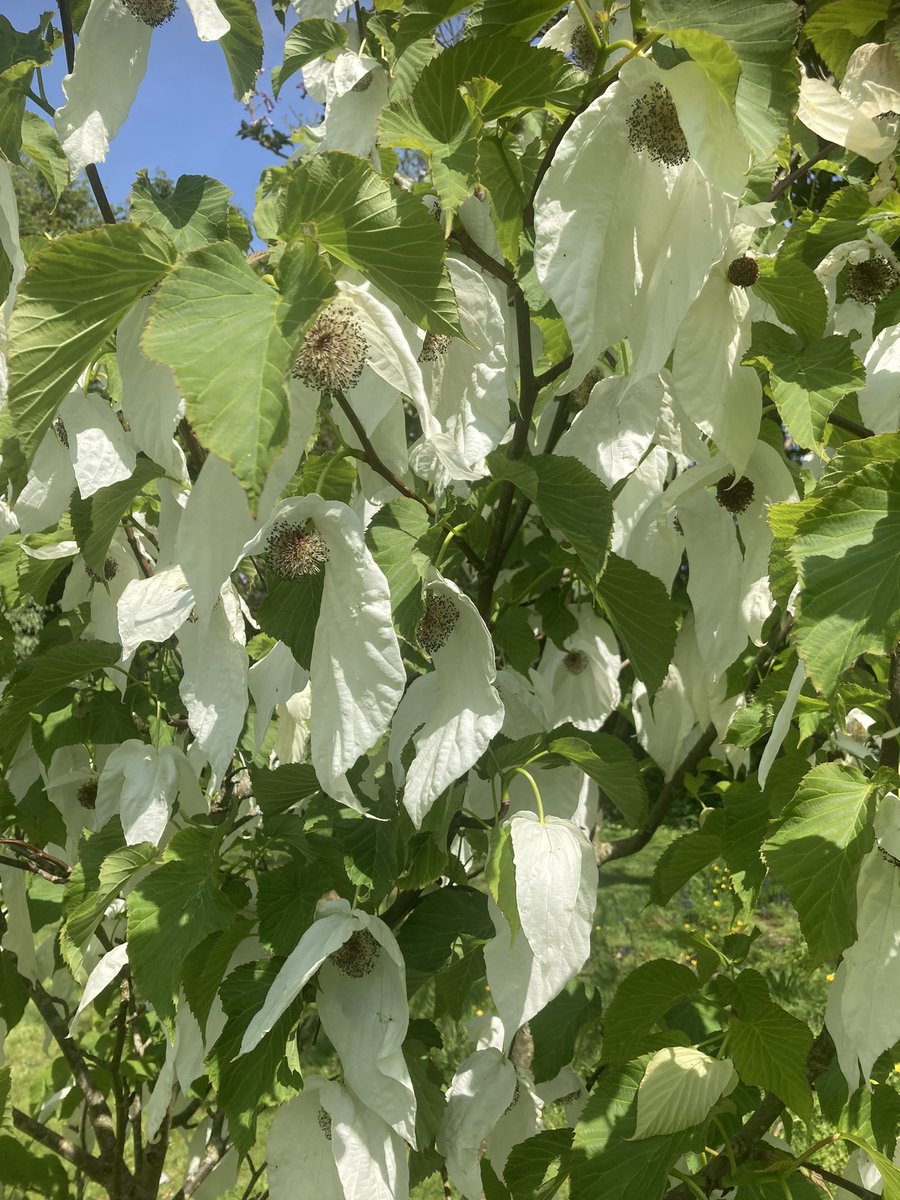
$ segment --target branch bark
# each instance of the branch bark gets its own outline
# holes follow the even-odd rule
[[[12,1110],[13,1125],[19,1130],[55,1153],[95,1182],[105,1186],[108,1180],[108,1171],[101,1160],[93,1157],[73,1142],[50,1129],[15,1106]]]

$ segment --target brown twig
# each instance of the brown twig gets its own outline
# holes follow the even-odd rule
[[[96,1183],[106,1185],[108,1178],[108,1172],[100,1159],[95,1158],[73,1142],[50,1129],[15,1106],[12,1110],[13,1125],[22,1132],[52,1151]]]
[[[420,504],[432,520],[437,520],[437,515],[431,504],[418,494],[391,471],[381,459],[374,448],[360,420],[342,391],[336,390],[331,393],[350,424],[362,448],[365,458],[366,464],[402,495]],[[478,569],[483,566],[483,561],[471,545],[457,533],[453,535],[468,560]]]
[[[149,578],[153,576],[154,572],[152,563],[143,553],[138,542],[136,533],[134,527],[127,521],[123,523],[124,532],[137,562],[145,578]]]
[[[817,163],[827,156],[836,148],[834,144],[829,143],[821,149],[817,153],[793,170],[781,177],[774,185],[766,198],[766,202],[774,202],[799,178],[803,176]]]

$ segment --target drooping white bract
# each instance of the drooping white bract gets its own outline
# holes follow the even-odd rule
[[[717,495],[700,487],[681,494],[676,505],[689,563],[688,591],[694,612],[696,638],[711,678],[716,680],[742,652],[748,639],[757,642],[773,604],[768,578],[768,559],[773,537],[766,518],[767,508],[772,504],[797,498],[792,478],[782,454],[766,443],[758,441],[749,456],[743,477],[735,481],[734,472],[724,472],[717,482]],[[746,507],[735,513],[725,505],[738,503],[728,498],[730,490],[744,487],[748,492]],[[702,483],[707,475],[697,472],[697,481]],[[692,471],[680,478],[689,482]],[[718,457],[709,467],[716,468]]]
[[[495,686],[494,651],[489,632],[473,603],[450,581],[431,568],[425,585],[427,618],[429,603],[451,607],[457,612],[445,641],[432,652],[434,670],[414,680],[398,707],[391,729],[389,755],[396,783],[404,787],[403,802],[417,829],[441,792],[475,764],[503,723],[504,707]],[[400,756],[411,737],[415,747],[415,757],[405,772]]]
[[[900,277],[900,263],[892,247],[869,228],[864,237],[843,242],[828,253],[815,269],[816,276],[823,285],[829,305],[826,332],[849,336],[854,351],[863,358],[872,346],[875,305],[847,294],[841,301],[837,301],[837,279],[851,267],[875,258],[884,260],[895,273]]]
[[[239,1054],[249,1053],[278,1020],[312,976],[319,972],[318,1012],[325,1031],[340,1056],[347,1083],[365,1103],[380,1113],[411,1145],[415,1145],[415,1094],[401,1049],[409,1019],[404,962],[393,933],[379,918],[351,908],[346,900],[323,902],[313,923],[284,964],[269,991],[262,1009],[254,1016],[243,1037]]]
[[[274,1118],[267,1143],[268,1181],[270,1200],[293,1200],[305,1194],[318,1200],[407,1200],[409,1189],[408,1169],[403,1142],[376,1112],[361,1103],[341,1084],[315,1076],[305,1077],[303,1093],[280,1107]]]
[[[247,707],[248,660],[243,616],[237,591],[229,581],[222,588],[220,601],[206,618],[186,622],[179,631],[178,641],[183,667],[179,693],[186,707],[189,726],[195,740],[194,744],[205,756],[211,767],[210,787],[217,786],[229,765],[242,730]]]
[[[174,439],[175,426],[183,412],[183,401],[170,368],[149,358],[142,349],[141,341],[153,300],[152,295],[140,299],[119,323],[116,334],[116,360],[122,383],[122,411],[131,429],[132,442],[170,475],[187,483],[188,474],[184,453]]]
[[[58,524],[70,501],[73,489],[77,486],[82,498],[87,498],[99,489],[130,477],[136,463],[136,450],[109,405],[97,395],[85,393],[77,386],[61,405],[59,419],[45,433],[29,470],[27,482],[12,509],[22,534],[39,531]]]
[[[858,393],[859,410],[863,423],[876,434],[895,432],[900,426],[900,405],[897,400],[900,393],[900,325],[894,325],[881,330],[874,340],[865,357],[866,381]]]
[[[314,130],[317,140],[316,151],[340,151],[368,158],[375,153],[377,130],[381,110],[388,100],[388,76],[381,64],[368,54],[359,51],[359,36],[354,25],[346,25],[349,35],[348,46],[333,57],[325,56],[314,59],[303,67],[303,82],[310,96],[325,107],[324,119]]]
[[[431,481],[440,493],[455,479],[476,479],[487,474],[486,457],[500,443],[510,425],[510,394],[508,384],[506,301],[488,279],[462,256],[448,255],[447,264],[459,308],[461,328],[469,342],[454,337],[444,351],[433,339],[425,342],[423,373],[430,386],[432,411],[445,438],[423,437],[423,444],[414,449],[410,457],[417,472]]]
[[[571,1066],[563,1066],[552,1079],[536,1085],[534,1090],[544,1103],[545,1108],[555,1103],[561,1104],[565,1112],[567,1124],[574,1126],[581,1114],[588,1100],[588,1093],[584,1081]]]
[[[47,797],[57,808],[66,826],[66,838],[65,853],[66,861],[73,863],[77,860],[78,843],[85,829],[93,831],[96,826],[96,813],[79,801],[79,797],[93,804],[92,785],[96,786],[97,774],[87,749],[79,744],[59,748],[54,751],[47,767],[40,766]]]
[[[283,704],[276,705],[278,724],[273,752],[280,764],[293,763],[305,763],[309,757],[310,725],[312,701],[311,689],[308,682],[305,687],[287,698]]]
[[[534,1085],[533,1075],[528,1070],[516,1068],[516,1083],[512,1100],[487,1137],[485,1145],[485,1152],[495,1173],[502,1180],[509,1156],[514,1147],[534,1136],[541,1130],[544,1104]]]
[[[671,471],[670,456],[661,446],[654,446],[626,481],[613,502],[613,529],[611,547],[612,551],[660,579],[669,591],[684,554],[683,541],[672,526],[663,519],[664,498]]]
[[[587,405],[579,412],[557,446],[557,454],[576,457],[595,474],[607,487],[611,487],[637,468],[654,439],[667,390],[666,384],[659,373],[642,378],[630,375],[613,375],[599,381],[592,389]]]
[[[113,981],[120,973],[128,961],[127,942],[123,942],[104,954],[92,970],[89,975],[74,1015],[70,1024],[71,1029],[79,1016]]]
[[[214,0],[186,0],[187,6],[193,18],[197,35],[201,41],[216,41],[223,37],[231,28],[230,24],[221,12]]]
[[[547,641],[538,669],[530,671],[535,692],[544,705],[547,728],[551,730],[569,721],[584,731],[597,731],[619,702],[621,695],[618,680],[621,663],[613,630],[585,604],[574,611],[578,621],[578,629],[564,641],[564,650]]]
[[[111,141],[125,120],[145,73],[152,29],[129,12],[120,0],[92,0],[81,27],[75,54],[74,71],[63,79],[62,86],[67,101],[55,114],[56,129],[73,176],[87,165],[104,161]],[[116,63],[116,71],[110,71],[109,63]]]
[[[876,846],[862,862],[857,885],[857,941],[845,951],[829,993],[825,1022],[837,1048],[838,1059],[851,1091],[870,1076],[875,1059],[900,1038],[900,1006],[896,1003],[900,983],[900,814],[900,798],[889,792],[881,802],[875,817]]]
[[[171,636],[188,620],[194,605],[193,596],[180,566],[170,566],[149,577],[134,580],[127,585],[119,599],[117,607],[119,636],[123,649],[123,658],[128,658],[144,641],[159,643]]]
[[[840,89],[820,79],[801,76],[798,119],[810,129],[829,142],[833,142],[878,164],[890,156],[896,148],[899,134],[897,115],[900,110],[900,66],[890,44],[866,43],[855,50],[849,60]]]
[[[633,370],[639,377],[661,369],[670,353],[679,324],[700,291],[714,263],[721,259],[743,189],[749,154],[734,117],[718,89],[699,65],[686,61],[664,72],[647,58],[625,63],[615,84],[578,116],[564,137],[538,191],[535,206],[535,264],[540,281],[563,316],[575,354],[565,386],[577,385],[604,349],[625,336],[631,340],[635,358]],[[642,141],[642,113],[648,108],[666,129],[667,146]]]
[[[502,911],[490,900],[490,911],[497,933],[484,949],[488,981],[504,1027],[504,1047],[508,1048],[518,1028],[543,1009],[581,969],[588,957],[598,881],[597,859],[588,838],[573,822],[547,816],[542,823],[534,812],[522,812],[512,817],[509,823],[515,867],[516,905],[522,927],[514,936]]]
[[[135,739],[129,739],[118,746],[110,753],[97,781],[96,812],[97,827],[101,827],[115,815],[120,818],[127,845],[148,842],[158,846],[165,831],[176,797],[181,797],[189,812],[196,812],[202,805],[202,798],[194,771],[182,751],[173,746],[156,747]]]
[[[256,750],[260,749],[275,707],[286,703],[294,695],[303,691],[308,681],[308,672],[297,664],[289,648],[283,642],[276,642],[267,653],[249,668],[248,677],[249,690],[255,706],[254,734]]]
[[[652,1056],[638,1089],[637,1116],[634,1138],[639,1139],[676,1132],[701,1123],[719,1099],[734,1089],[738,1082],[738,1075],[729,1059],[714,1059],[693,1047],[676,1046],[662,1049]]]
[[[129,478],[133,473],[136,462],[136,451],[131,440],[107,402],[98,394],[74,389],[64,401],[59,410],[59,414],[65,428],[75,478],[81,497],[87,499],[100,489]]]
[[[311,720],[312,761],[323,789],[332,797],[355,808],[359,806],[345,777],[345,771],[383,735],[401,698],[406,678],[393,621],[388,582],[366,546],[360,520],[347,505],[312,494],[282,502],[276,509],[268,526],[243,548],[244,555],[263,548],[271,528],[278,523],[303,525],[310,520],[326,545],[329,556],[324,568],[324,585],[311,658],[310,677],[314,701]]]
[[[436,1141],[437,1151],[445,1157],[450,1180],[458,1188],[465,1200],[480,1200],[483,1192],[479,1162],[483,1152],[483,1144],[514,1099],[517,1080],[515,1068],[500,1050],[490,1047],[475,1051],[457,1069],[446,1095],[446,1109]]]
[[[754,368],[742,365],[742,359],[751,342],[750,302],[746,288],[729,280],[731,266],[746,256],[755,230],[771,222],[771,205],[761,204],[739,210],[723,256],[710,275],[677,331],[672,368],[672,388],[685,412],[696,425],[713,440],[740,476],[756,443],[762,409],[762,387]]]

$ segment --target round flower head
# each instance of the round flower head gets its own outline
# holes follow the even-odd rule
[[[77,803],[84,809],[93,810],[96,806],[98,783],[96,777],[85,780],[79,787],[76,796]]]
[[[323,1106],[320,1105],[317,1114],[317,1122],[326,1140],[332,1141],[332,1117]]]
[[[452,633],[459,619],[459,609],[447,595],[441,593],[429,592],[425,604],[425,611],[416,628],[416,639],[425,654],[432,656],[444,645]]]
[[[718,481],[716,485],[716,500],[721,507],[736,515],[742,514],[749,506],[754,498],[755,488],[752,480],[748,476],[743,476],[735,482],[734,473],[729,473]]]
[[[575,64],[588,74],[593,70],[597,61],[597,48],[586,27],[581,24],[574,29],[571,39],[570,51]]]
[[[744,288],[752,287],[758,280],[760,272],[758,262],[754,257],[746,254],[733,260],[729,265],[727,271],[727,278],[732,285]]]
[[[351,979],[360,979],[372,974],[381,951],[379,943],[368,929],[362,929],[353,933],[343,945],[329,956],[331,964]]]
[[[634,101],[627,122],[629,143],[636,153],[646,150],[651,160],[673,167],[679,166],[690,160],[690,151],[670,90],[657,81],[648,90]]]
[[[151,28],[156,28],[170,20],[174,14],[176,7],[175,0],[122,0],[125,7],[132,15]]]
[[[564,656],[563,663],[566,669],[570,674],[577,675],[581,674],[587,667],[589,662],[587,654],[582,650],[571,650]]]
[[[318,573],[329,558],[328,548],[323,539],[308,522],[302,525],[279,521],[273,527],[268,540],[265,555],[267,565],[272,572],[282,578],[292,580]]]
[[[900,284],[900,275],[890,261],[883,255],[876,254],[860,262],[851,263],[846,270],[846,294],[852,299],[864,304],[877,304]]]
[[[105,560],[103,569],[102,580],[108,582],[115,578],[118,571],[118,564],[115,558],[111,556],[107,556]],[[101,576],[96,573],[88,564],[85,564],[85,571],[89,578],[94,582],[101,582]]]
[[[432,362],[444,357],[449,349],[451,338],[446,335],[427,332],[417,362]]]
[[[292,371],[293,375],[311,388],[324,392],[345,391],[355,387],[359,380],[368,355],[368,346],[360,324],[350,307],[342,305],[332,305],[319,315],[307,332]]]

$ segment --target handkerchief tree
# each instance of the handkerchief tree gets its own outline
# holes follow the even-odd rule
[[[246,215],[219,181],[197,172],[160,188],[142,171],[121,211],[104,192],[102,164],[127,117],[176,0],[62,0],[29,30],[0,17],[0,1188],[10,1197],[274,1197],[636,1200],[900,1195],[900,786],[900,190],[900,8],[895,0],[412,0],[272,0],[284,43],[265,47],[275,98],[303,86],[320,120],[258,141],[276,151]],[[716,867],[731,878],[720,930],[692,932],[599,992],[612,864],[645,853],[646,904],[674,907],[694,875]],[[199,38],[224,55],[236,98],[252,93],[263,64],[260,0],[186,0]],[[809,1025],[767,974],[756,943],[773,889],[795,910],[806,968],[834,981]],[[21,238],[15,179],[23,166],[57,195],[84,170],[99,208],[93,229]],[[23,1061],[19,1030],[41,1024],[46,1063]]]

